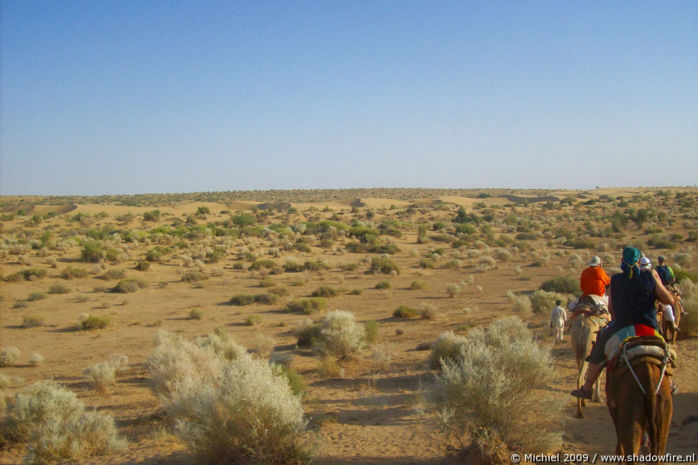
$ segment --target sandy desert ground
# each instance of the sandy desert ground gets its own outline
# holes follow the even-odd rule
[[[15,366],[0,368],[0,373],[12,380],[11,393],[42,379],[53,379],[75,392],[86,405],[111,414],[129,446],[122,452],[79,462],[101,464],[192,464],[191,455],[172,432],[172,425],[148,385],[147,360],[153,347],[153,336],[162,329],[191,338],[224,328],[263,358],[273,351],[294,354],[291,364],[307,385],[302,404],[319,446],[314,464],[452,464],[464,462],[431,419],[415,410],[421,387],[436,373],[425,365],[428,351],[417,350],[418,344],[434,340],[447,329],[465,335],[468,329],[514,313],[508,291],[526,295],[538,290],[543,282],[556,276],[578,276],[592,255],[600,255],[609,274],[618,268],[619,252],[624,244],[638,245],[652,258],[681,254],[682,271],[696,272],[696,188],[636,189],[554,192],[513,191],[431,192],[335,192],[325,201],[300,192],[287,196],[289,205],[273,204],[285,201],[283,193],[253,198],[170,199],[163,197],[145,198],[147,205],[124,204],[123,199],[1,197],[0,248],[0,347],[15,346],[22,352]],[[308,297],[322,284],[340,290],[340,296],[327,298],[327,309],[351,310],[359,321],[376,320],[379,330],[376,345],[342,366],[342,372],[331,377],[318,370],[318,358],[310,349],[298,348],[291,329],[309,316],[282,311],[287,301]],[[549,388],[568,398],[561,452],[613,453],[616,436],[604,402],[588,404],[585,420],[574,418],[575,403],[568,393],[574,387],[576,372],[568,333],[562,345],[552,345],[546,312],[519,314],[542,343],[552,346],[558,381]],[[698,453],[698,338],[685,337],[676,342],[679,364],[673,418],[668,451],[677,454]],[[326,219],[351,225],[356,221],[379,230],[379,244],[393,244],[400,250],[390,256],[401,272],[391,275],[367,274],[374,251],[348,252],[347,245],[358,240],[342,232],[301,234],[288,229],[303,222],[318,223]],[[82,373],[85,368],[116,353],[128,355],[129,365],[105,395],[95,392]],[[232,296],[268,292],[259,283],[264,278],[288,292],[272,304],[228,305]],[[320,269],[272,274],[268,269],[250,270],[251,264],[267,258],[281,267],[291,259],[324,263]],[[401,319],[392,314],[401,305],[416,306],[422,302],[437,307],[434,319]],[[94,264],[81,261],[82,242],[100,240],[108,257]],[[110,324],[102,330],[79,330],[77,324],[81,313],[108,317]],[[472,232],[457,233],[453,221],[460,206],[477,217]],[[1,464],[21,463],[25,447],[21,444],[0,451]],[[128,293],[111,292],[120,280],[138,277],[147,287]],[[166,252],[145,271],[135,269],[157,245]],[[31,268],[45,270],[45,278],[11,279],[14,274]],[[65,280],[61,275],[68,266],[86,270],[86,277]],[[614,212],[637,217],[642,210],[640,222],[614,223]],[[231,219],[251,215],[253,224],[239,228]],[[46,359],[35,367],[27,361],[35,351]],[[26,328],[24,318],[38,317],[40,326]],[[144,213],[159,210],[157,221],[145,221]],[[67,293],[49,293],[52,285],[67,287]],[[453,298],[446,290],[452,283],[460,286]],[[388,281],[390,289],[376,289],[379,281]],[[201,279],[183,280],[192,271]],[[200,313],[200,319],[190,317],[194,308]]]

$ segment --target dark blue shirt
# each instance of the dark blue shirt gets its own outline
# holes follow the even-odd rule
[[[614,327],[618,329],[629,325],[642,324],[658,329],[657,315],[655,304],[655,288],[656,284],[650,270],[643,270],[638,273],[634,272],[631,280],[626,272],[616,274],[611,279],[611,294],[614,316]]]

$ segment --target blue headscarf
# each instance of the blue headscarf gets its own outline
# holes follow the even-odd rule
[[[640,270],[637,263],[641,256],[641,252],[637,248],[633,247],[627,247],[623,249],[622,258],[621,268],[623,272],[629,272],[629,279],[633,279],[632,278],[634,274],[639,274]]]

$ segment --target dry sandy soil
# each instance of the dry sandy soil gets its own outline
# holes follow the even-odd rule
[[[350,225],[356,220],[378,226],[385,218],[400,221],[401,237],[380,235],[401,249],[391,257],[400,268],[400,275],[366,274],[373,253],[348,253],[345,246],[352,239],[342,236],[321,247],[319,235],[309,239],[310,251],[284,250],[290,245],[277,235],[176,238],[149,233],[143,242],[125,240],[125,231],[148,231],[175,223],[206,225],[224,221],[241,212],[250,213],[261,201],[211,202],[183,202],[161,207],[158,222],[143,221],[143,213],[155,208],[106,204],[38,205],[25,216],[5,215],[2,224],[1,274],[5,277],[31,267],[45,269],[46,278],[1,283],[0,347],[15,346],[22,351],[17,365],[0,369],[0,373],[13,379],[12,393],[39,380],[52,378],[76,393],[86,405],[112,414],[122,435],[130,441],[127,450],[110,456],[85,459],[82,463],[109,464],[185,464],[194,462],[185,448],[171,432],[171,425],[147,383],[146,361],[152,349],[154,335],[160,328],[191,338],[224,327],[241,342],[264,357],[272,350],[295,354],[291,366],[300,373],[307,387],[303,400],[311,432],[319,441],[315,464],[448,464],[464,462],[430,419],[414,409],[421,387],[436,373],[424,365],[428,352],[415,350],[420,343],[434,340],[447,329],[464,335],[469,327],[482,325],[513,313],[507,291],[527,293],[537,290],[544,281],[557,276],[578,276],[592,255],[601,255],[607,269],[614,270],[622,244],[645,244],[653,234],[682,236],[675,249],[646,249],[653,261],[658,254],[695,253],[694,242],[684,241],[696,225],[695,205],[680,206],[675,194],[682,191],[695,202],[698,192],[694,189],[651,190],[619,190],[549,193],[543,195],[576,198],[571,202],[513,204],[512,199],[495,196],[470,197],[448,196],[411,199],[362,198],[363,206],[351,210],[350,201],[292,202],[295,212],[273,210],[257,224],[293,224],[332,218]],[[345,365],[340,376],[320,375],[317,357],[309,349],[298,349],[290,329],[308,317],[281,311],[289,299],[308,296],[322,284],[343,289],[342,295],[328,299],[328,309],[351,310],[359,321],[376,320],[380,328],[376,346]],[[674,411],[668,451],[677,454],[698,453],[698,338],[689,338],[678,341],[679,366],[675,379],[681,390],[674,396]],[[561,452],[613,453],[616,436],[605,403],[588,404],[585,419],[576,419],[573,397],[569,397]],[[272,305],[228,306],[232,295],[266,292],[259,284],[264,272],[247,270],[257,255],[283,265],[288,258],[327,262],[329,269],[268,275],[277,285],[286,287],[290,293]],[[574,386],[576,373],[568,334],[563,344],[554,346],[547,332],[548,312],[521,316],[543,344],[551,345],[557,371],[557,383],[549,388],[565,397]],[[97,394],[81,373],[87,366],[107,359],[113,353],[127,354],[130,365],[106,394]],[[454,247],[441,236],[452,234],[452,221],[459,206],[479,215],[492,214],[489,236],[486,231]],[[120,237],[106,236],[105,248],[115,247],[117,260],[86,264],[80,260],[82,247],[70,238],[84,238],[90,229],[101,230],[111,225]],[[613,210],[650,208],[655,211],[640,229],[631,222],[619,232],[607,232]],[[98,279],[109,270],[124,270],[125,276],[143,279],[148,287],[129,294],[109,292],[119,281]],[[437,319],[395,319],[392,312],[400,305],[416,305],[422,301],[439,307]],[[109,327],[99,330],[78,330],[78,317],[82,312],[109,317]],[[158,244],[172,251],[145,271],[137,271],[134,265]],[[594,247],[578,249],[560,240],[560,228],[593,241]],[[195,261],[201,247],[224,247],[224,254],[216,264]],[[0,451],[0,464],[22,463],[23,445]],[[59,275],[68,266],[86,269],[88,276],[67,281]],[[199,270],[208,278],[195,283],[182,281],[184,271]],[[44,325],[26,329],[22,323],[26,315],[42,317]],[[455,297],[447,296],[447,284],[467,282]],[[481,257],[492,256],[498,264],[492,269],[481,269]],[[36,351],[46,358],[38,367],[28,364],[29,356]],[[419,243],[417,226],[426,224],[429,243]],[[63,284],[71,290],[65,294],[49,294],[52,284]],[[46,248],[34,243],[45,230],[52,234]],[[259,314],[262,322],[248,327],[246,317]],[[419,262],[431,256],[434,268],[420,268]],[[203,310],[202,319],[189,318],[194,307]],[[375,289],[378,281],[389,281],[390,289]],[[413,281],[423,281],[423,289],[411,290]],[[194,216],[200,207],[208,207],[209,214]],[[685,270],[696,270],[693,257]],[[503,236],[515,239],[510,242],[495,242]],[[445,229],[432,228],[438,221],[445,223]],[[41,293],[43,298],[30,299],[31,293]]]

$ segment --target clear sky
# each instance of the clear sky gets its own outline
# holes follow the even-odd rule
[[[0,194],[123,194],[235,190],[372,187],[517,188],[574,188],[688,185],[698,184],[698,3],[694,1],[539,1],[535,0],[385,1],[376,0],[314,1],[73,1],[1,0],[1,59]]]

